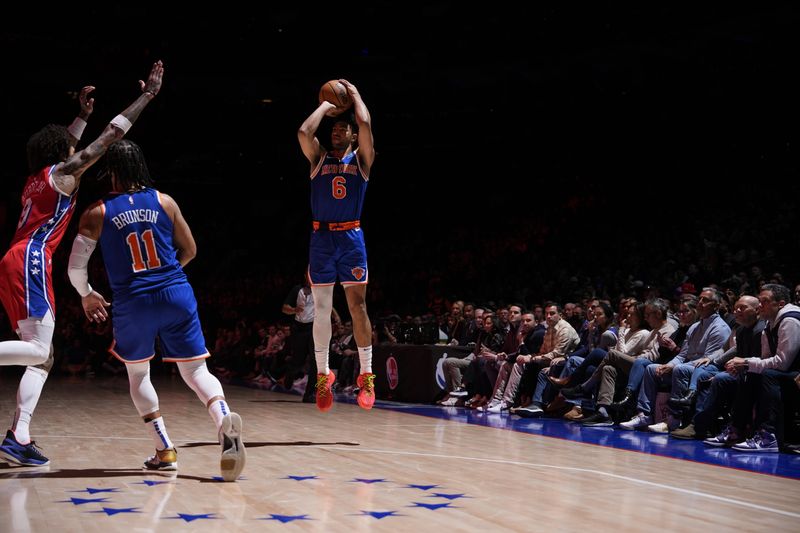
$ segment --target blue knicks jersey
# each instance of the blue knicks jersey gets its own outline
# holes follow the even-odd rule
[[[116,298],[126,295],[133,295],[157,290],[175,283],[186,282],[186,277],[176,257],[176,251],[173,245],[173,223],[162,207],[156,190],[150,188],[132,193],[113,193],[103,200],[105,209],[102,232],[99,240],[110,284]]]
[[[362,174],[355,151],[348,154],[341,160],[326,152],[320,163],[311,175],[311,204],[313,220],[328,222],[342,222],[360,220],[368,179]]]

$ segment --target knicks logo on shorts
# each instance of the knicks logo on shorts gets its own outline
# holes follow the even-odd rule
[[[363,278],[365,274],[365,270],[363,268],[359,267],[354,267],[356,268],[351,269],[351,273],[355,279],[359,281]]]

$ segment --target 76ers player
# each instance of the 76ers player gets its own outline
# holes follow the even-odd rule
[[[145,107],[159,91],[162,83],[163,67],[160,61],[153,65],[147,82],[140,81],[141,95],[126,109],[112,120],[97,139],[81,151],[75,152],[75,147],[86,122],[77,120],[68,128],[50,124],[29,138],[27,146],[30,175],[23,190],[21,216],[9,249],[0,262],[0,299],[21,340],[0,342],[0,365],[28,365],[20,383],[17,408],[13,424],[0,446],[0,455],[17,464],[33,466],[47,465],[49,461],[31,441],[29,433],[30,420],[53,360],[51,344],[54,329],[55,307],[52,283],[52,257],[73,214],[78,187],[83,173],[100,158],[109,146],[123,136]],[[83,117],[88,117],[93,107],[93,99],[86,99],[93,87],[85,87],[80,96]]]
[[[242,420],[238,414],[230,412],[219,380],[208,372],[205,359],[209,356],[198,315],[196,299],[182,267],[195,257],[196,247],[191,231],[177,204],[172,198],[153,189],[144,155],[138,145],[127,139],[110,146],[106,157],[113,193],[90,207],[82,215],[69,262],[69,279],[82,297],[82,304],[88,320],[100,322],[106,319],[108,302],[89,286],[87,268],[90,256],[99,240],[114,299],[113,312],[114,346],[109,350],[126,364],[132,400],[154,441],[156,453],[145,462],[145,467],[154,470],[177,470],[177,455],[160,414],[158,397],[150,379],[148,362],[154,355],[154,339],[159,336],[163,349],[162,360],[176,362],[181,376],[207,408],[216,425],[222,449],[220,466],[224,481],[235,481],[244,466],[246,455],[241,439]]]
[[[365,409],[371,409],[374,403],[374,375],[372,371],[372,331],[365,303],[366,287],[368,279],[367,257],[363,234],[360,227],[360,218],[371,167],[375,156],[370,114],[356,87],[346,80],[338,80],[346,87],[354,105],[355,121],[338,118],[332,127],[331,150],[326,150],[320,143],[315,134],[324,116],[337,117],[344,111],[326,100],[304,121],[298,132],[299,143],[311,166],[311,202],[313,222],[310,240],[309,271],[315,307],[313,333],[317,366],[316,401],[320,411],[329,411],[333,402],[331,387],[336,377],[328,366],[329,347],[331,336],[331,316],[333,288],[338,278],[344,288],[359,354],[361,369],[357,382],[359,387],[358,404]]]

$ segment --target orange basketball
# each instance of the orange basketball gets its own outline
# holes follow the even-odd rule
[[[319,104],[326,100],[341,109],[349,109],[352,105],[352,100],[349,95],[345,86],[337,80],[330,80],[322,86],[319,92]]]

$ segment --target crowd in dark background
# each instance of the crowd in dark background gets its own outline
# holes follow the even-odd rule
[[[458,299],[495,309],[515,302],[529,307],[549,301],[579,303],[596,297],[616,303],[621,297],[658,294],[676,302],[682,293],[699,294],[702,287],[712,285],[737,294],[757,294],[761,284],[774,281],[792,287],[800,280],[797,265],[796,212],[790,198],[771,198],[767,207],[761,197],[742,197],[738,210],[723,218],[697,213],[690,218],[657,213],[645,224],[647,211],[632,209],[615,217],[589,200],[562,203],[548,221],[520,220],[514,231],[496,232],[497,224],[490,219],[485,229],[472,234],[461,228],[440,239],[420,235],[408,237],[401,245],[382,238],[379,229],[366,224],[371,273],[367,307],[377,325],[388,316],[427,316],[431,321],[447,315],[451,302]],[[281,314],[281,305],[292,286],[300,283],[307,252],[303,230],[299,229],[293,244],[271,245],[269,237],[255,249],[237,248],[222,238],[208,237],[236,230],[236,220],[196,221],[188,215],[199,243],[200,256],[186,269],[197,295],[208,347],[213,350],[222,336],[235,334],[246,341],[251,352],[257,346],[258,329],[290,324],[293,317]],[[64,366],[75,351],[88,355],[95,372],[115,372],[119,365],[104,351],[110,343],[110,328],[91,325],[83,317],[80,300],[66,279],[67,247],[61,247],[54,265],[58,315],[57,353]],[[102,293],[109,294],[98,253],[92,262],[90,280]],[[768,229],[761,224],[741,225],[742,213],[771,222]],[[348,318],[341,291],[337,288],[336,307],[344,321]],[[3,316],[4,339],[13,335]],[[698,223],[704,231],[692,232]],[[609,225],[596,224],[599,217]]]

